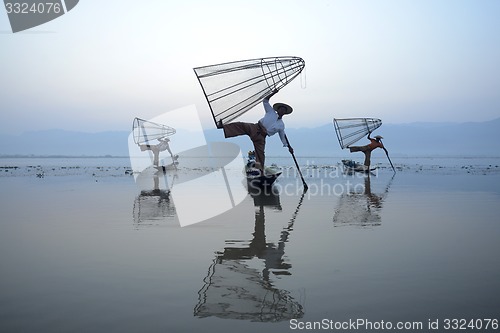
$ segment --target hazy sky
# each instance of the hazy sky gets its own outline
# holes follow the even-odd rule
[[[192,68],[229,61],[275,56],[301,56],[306,62],[305,73],[283,89],[273,100],[290,103],[296,111],[286,121],[288,127],[315,126],[330,123],[334,117],[368,116],[381,118],[384,123],[423,121],[483,121],[500,117],[500,0],[426,0],[404,1],[350,0],[252,1],[81,0],[72,11],[48,23],[20,33],[12,34],[5,9],[0,8],[0,106],[2,118],[0,134],[18,134],[24,131],[56,128],[89,132],[130,129],[134,117],[151,118],[168,111],[194,104],[205,118],[203,123],[206,128],[214,128],[209,109]],[[257,121],[263,111],[258,107],[245,115],[244,120]]]

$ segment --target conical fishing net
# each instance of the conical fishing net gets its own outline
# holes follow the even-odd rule
[[[239,61],[194,68],[195,73],[200,83],[212,113],[216,125],[227,123],[237,118],[260,102],[273,91],[281,89],[298,75],[305,66],[304,60],[298,57],[274,57]]]
[[[362,138],[366,136],[382,125],[382,121],[380,119],[370,118],[345,118],[343,119],[334,119],[333,121],[338,140],[341,147],[343,149],[348,147]]]
[[[133,136],[135,144],[141,144],[149,142],[156,139],[160,139],[175,134],[176,130],[174,128],[164,125],[152,122],[139,118],[135,118],[133,122]]]

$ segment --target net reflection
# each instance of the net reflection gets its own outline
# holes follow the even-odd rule
[[[281,231],[279,239],[276,243],[267,241],[265,230],[265,217],[266,209],[281,210],[279,195],[273,192],[264,194],[251,194],[254,200],[255,209],[255,224],[251,241],[227,241],[223,251],[217,252],[204,280],[204,285],[198,292],[198,302],[194,309],[194,315],[201,318],[213,316],[226,319],[235,319],[266,322],[275,322],[289,320],[293,318],[300,318],[304,315],[303,306],[292,295],[290,291],[278,288],[272,276],[284,276],[291,275],[290,269],[292,265],[285,257],[285,246],[289,239],[295,219],[303,199],[302,197],[293,216],[285,227]]]
[[[167,175],[164,171],[157,171],[149,174],[149,180],[145,177],[141,181],[143,184],[143,188],[135,199],[133,206],[133,220],[135,226],[145,226],[158,225],[170,221],[174,221],[176,216],[175,206],[171,197],[171,188],[173,184],[173,180],[176,178],[175,174],[171,175],[169,182]],[[152,183],[152,186],[144,185]]]

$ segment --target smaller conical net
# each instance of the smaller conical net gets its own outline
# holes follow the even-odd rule
[[[139,118],[135,118],[133,122],[133,136],[135,144],[141,144],[149,142],[153,140],[158,139],[164,138],[172,135],[176,133],[176,131],[174,128],[164,125],[152,122]]]
[[[362,138],[366,136],[382,125],[382,121],[380,119],[370,118],[335,118],[333,121],[338,140],[341,147],[343,149],[348,147]]]

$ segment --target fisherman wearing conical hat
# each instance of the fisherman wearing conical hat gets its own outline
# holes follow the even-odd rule
[[[256,123],[235,122],[222,125],[225,137],[228,138],[243,135],[248,135],[252,141],[254,145],[256,161],[256,167],[260,169],[263,176],[263,169],[264,171],[266,137],[275,135],[277,132],[282,142],[284,147],[287,147],[290,153],[293,154],[293,149],[289,144],[285,135],[285,126],[282,117],[285,115],[292,113],[293,109],[289,105],[282,103],[275,103],[272,107],[270,104],[269,99],[278,92],[276,90],[262,100],[265,111],[265,116]]]
[[[374,149],[379,148],[386,150],[381,141],[383,138],[382,136],[378,135],[373,138],[370,137],[371,132],[369,132],[367,138],[370,140],[370,144],[363,146],[355,146],[349,147],[351,153],[360,151],[364,153],[365,157],[364,164],[365,165],[367,169],[369,169],[371,161],[371,153]]]
[[[152,164],[156,167],[160,166],[159,165],[159,158],[160,152],[167,150],[170,154],[172,158],[173,162],[174,160],[174,163],[178,156],[174,156],[171,150],[169,145],[170,139],[166,137],[164,138],[159,138],[157,139],[159,143],[155,145],[148,144],[140,145],[139,146],[142,152],[143,151],[149,150],[153,152],[154,159]]]

